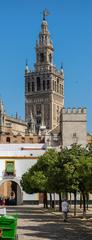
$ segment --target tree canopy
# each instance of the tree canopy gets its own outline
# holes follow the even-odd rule
[[[91,185],[92,179],[92,146],[88,146],[87,148],[84,148],[79,145],[73,144],[70,149],[66,148],[61,150],[61,152],[58,152],[53,149],[50,149],[45,152],[45,154],[39,157],[37,163],[30,168],[27,172],[23,174],[21,181],[21,184],[23,188],[23,190],[27,192],[27,193],[40,192],[56,193],[60,194],[62,192],[71,192],[73,193],[78,191],[82,193],[84,197],[84,195],[89,192],[92,192],[92,183]]]

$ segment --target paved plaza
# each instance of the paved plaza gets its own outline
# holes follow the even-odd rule
[[[87,217],[86,219],[82,219],[82,217],[78,215],[75,219],[71,213],[69,213],[68,220],[65,224],[63,221],[63,218],[62,213],[54,212],[50,212],[50,210],[45,210],[42,208],[38,206],[17,206],[13,208],[11,207],[10,206],[7,210],[8,213],[11,214],[17,213],[18,215],[18,225],[17,230],[19,238],[19,240],[46,240],[58,239],[59,240],[92,240],[92,212],[90,211],[88,212]]]

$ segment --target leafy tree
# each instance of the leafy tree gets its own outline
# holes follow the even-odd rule
[[[91,184],[92,178],[92,158],[91,149],[87,147],[87,149],[83,148],[79,145],[73,144],[70,149],[66,148],[61,150],[63,151],[58,153],[54,150],[53,149],[49,149],[44,155],[39,157],[37,163],[22,176],[21,183],[23,190],[27,192],[28,193],[39,192],[43,192],[44,194],[44,198],[47,202],[46,198],[47,192],[51,194],[52,193],[58,193],[59,195],[59,209],[61,209],[61,193],[64,192],[67,196],[67,192],[74,193],[74,215],[76,215],[76,192],[79,191],[82,193],[83,199],[83,214],[84,214],[86,210],[85,205],[85,196],[89,193],[87,192],[92,192],[92,188]],[[46,201],[46,205],[47,207],[47,203]]]
[[[86,198],[85,198],[87,194],[88,193],[92,191],[92,185],[91,187],[92,177],[92,159],[86,156],[87,157],[83,156],[80,159],[80,165],[78,171],[79,187],[79,189],[82,194],[83,198],[83,215],[85,215],[86,211]]]
[[[24,191],[28,193],[39,192],[43,192],[44,194],[44,206],[46,205],[47,208],[47,204],[46,197],[47,199],[46,193],[51,191],[48,180],[48,173],[51,172],[52,167],[57,157],[57,152],[55,150],[49,149],[44,155],[39,157],[37,163],[22,176],[21,183],[22,186]]]
[[[90,192],[92,189],[91,185],[92,175],[92,156],[90,151],[88,148],[84,148],[80,146],[74,144],[70,150],[70,151],[73,156],[74,162],[76,158],[75,170],[73,176],[73,180],[74,184],[73,186],[71,185],[75,190],[74,189],[75,203],[76,206],[76,190],[79,190],[81,194],[82,192],[83,202],[83,215],[85,215],[86,211],[86,209],[85,198],[89,191]],[[76,207],[75,208],[76,210]]]

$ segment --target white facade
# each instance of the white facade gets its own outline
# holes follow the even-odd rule
[[[3,183],[10,181],[16,182],[18,186],[18,195],[20,195],[21,195],[19,200],[16,202],[19,204],[23,202],[21,201],[32,201],[39,200],[39,198],[38,194],[26,194],[26,193],[22,191],[20,184],[20,180],[23,174],[37,162],[37,158],[45,153],[45,145],[43,144],[0,144],[0,185],[1,187]],[[14,162],[14,169],[15,174],[13,175],[6,175],[5,172],[6,164],[7,160],[9,162]],[[20,191],[20,194],[19,193]]]

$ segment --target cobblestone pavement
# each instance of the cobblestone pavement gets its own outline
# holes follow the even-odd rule
[[[59,240],[92,240],[92,211],[91,214],[87,215],[87,219],[82,219],[82,218],[78,216],[75,218],[69,214],[68,220],[65,224],[63,221],[62,213],[52,212],[44,210],[44,209],[37,206],[22,206],[18,207],[19,206],[12,208],[13,207],[9,207],[6,211],[10,214],[18,213],[18,224],[17,231],[19,238],[19,240],[46,240],[58,239]]]

